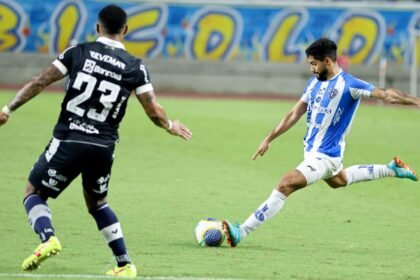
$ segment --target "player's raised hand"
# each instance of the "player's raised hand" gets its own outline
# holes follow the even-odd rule
[[[265,138],[258,147],[252,158],[254,160],[259,156],[257,155],[263,156],[269,148],[270,147],[270,143],[267,138]]]
[[[192,136],[192,132],[182,123],[178,120],[173,120],[172,122],[172,126],[171,128],[167,130],[170,134],[182,137],[185,140],[189,140]]]

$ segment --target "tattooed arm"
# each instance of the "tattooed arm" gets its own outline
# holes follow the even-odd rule
[[[51,65],[38,75],[34,77],[20,89],[12,100],[4,107],[0,113],[0,125],[6,123],[11,113],[41,92],[46,87],[52,83],[63,78],[65,76],[53,65]]]
[[[191,138],[192,134],[187,127],[178,120],[171,121],[167,117],[163,107],[157,102],[156,97],[153,91],[149,91],[138,95],[136,95],[139,101],[143,107],[145,112],[154,124],[167,130],[170,134],[182,137],[183,139],[187,140]]]
[[[170,125],[170,121],[169,120],[166,116],[166,114],[163,108],[160,104],[157,103],[156,98],[156,97],[153,91],[149,91],[139,95],[137,95],[138,100],[139,100],[143,107],[146,113],[153,123],[158,126],[164,128],[168,130]]]

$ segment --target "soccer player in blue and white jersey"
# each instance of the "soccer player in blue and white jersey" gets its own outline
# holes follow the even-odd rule
[[[389,103],[420,106],[420,99],[406,94],[396,89],[384,89],[378,88],[345,72],[337,65],[336,58],[337,45],[333,41],[324,38],[316,41],[305,50],[311,71],[315,74],[308,82],[301,98],[292,109],[260,144],[253,157],[254,161],[258,156],[263,156],[267,151],[271,142],[289,129],[306,113],[307,130],[304,140],[304,160],[293,170],[286,173],[271,194],[242,225],[222,221],[228,244],[233,247],[249,234],[281,210],[287,198],[294,192],[323,179],[332,188],[344,187],[359,182],[373,180],[385,177],[407,178],[418,182],[417,176],[400,158],[396,157],[387,165],[367,164],[352,166],[343,170],[342,160],[345,148],[345,137],[349,131],[358,106],[362,97],[367,97],[379,99]]]
[[[0,112],[0,126],[7,122],[12,112],[40,93],[48,85],[67,76],[68,80],[66,91],[61,107],[61,112],[53,133],[53,137],[45,151],[41,155],[32,169],[25,189],[23,203],[33,230],[40,236],[41,244],[22,263],[23,270],[29,271],[39,268],[42,262],[59,253],[62,248],[53,228],[51,211],[47,203],[48,198],[57,198],[70,184],[75,178],[81,175],[85,202],[89,212],[116,259],[116,266],[105,274],[118,277],[137,277],[137,271],[128,254],[121,226],[116,215],[107,202],[107,196],[114,156],[115,145],[118,141],[118,128],[125,114],[129,96],[134,93],[149,118],[158,126],[166,130],[169,134],[189,140],[192,135],[189,129],[178,120],[169,120],[161,104],[157,102],[148,71],[142,60],[133,56],[126,51],[122,41],[128,29],[126,12],[120,7],[115,5],[108,5],[99,12],[97,26],[99,37],[96,41],[80,44],[69,48],[59,55],[56,60],[39,75],[26,84]]]

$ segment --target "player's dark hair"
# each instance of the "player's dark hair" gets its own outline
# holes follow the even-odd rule
[[[327,57],[328,57],[334,61],[336,61],[337,55],[337,46],[335,42],[327,38],[321,38],[312,43],[309,47],[305,50],[307,57],[312,56],[317,60],[322,61]]]
[[[105,7],[100,11],[98,16],[98,20],[100,23],[105,29],[107,33],[111,35],[120,33],[126,24],[127,22],[127,15],[125,11],[120,7],[112,4]]]

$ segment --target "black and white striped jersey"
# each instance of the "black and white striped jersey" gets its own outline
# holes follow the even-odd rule
[[[68,80],[65,97],[61,105],[61,112],[53,133],[55,138],[62,140],[94,143],[108,146],[114,144],[118,139],[118,126],[124,116],[129,96],[133,91],[138,94],[153,90],[149,74],[142,60],[131,55],[126,51],[123,44],[105,37],[99,37],[96,42],[83,43],[67,49],[52,62],[63,74],[68,75]]]

